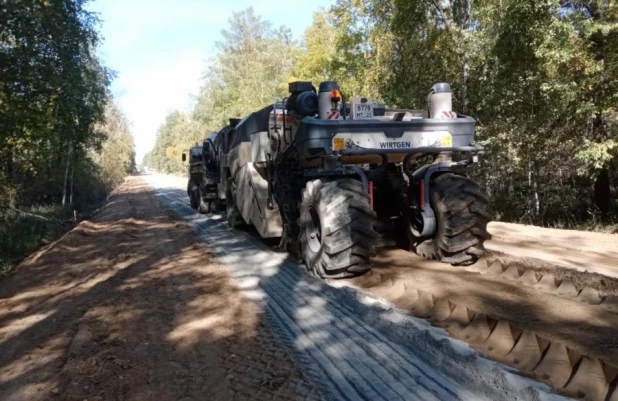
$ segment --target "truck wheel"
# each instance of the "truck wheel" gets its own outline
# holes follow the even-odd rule
[[[467,265],[474,264],[485,252],[483,242],[491,237],[487,230],[487,224],[492,218],[486,211],[487,202],[481,193],[478,185],[466,177],[449,173],[438,176],[432,183],[430,198],[431,205],[436,215],[437,225],[436,235],[431,239],[422,242],[416,246],[416,253],[425,257],[456,265]]]
[[[371,209],[368,195],[364,192],[362,184],[357,180],[346,178],[331,181],[320,179],[308,182],[302,193],[302,202],[300,208],[300,216],[298,220],[301,255],[309,272],[323,278],[342,278],[363,274],[370,269],[370,258],[375,255],[374,242],[378,235],[373,228],[377,214]]]
[[[190,205],[192,209],[197,209],[199,205],[199,203],[197,191],[192,191],[189,193],[190,201]]]
[[[219,213],[220,206],[219,206],[220,204],[218,199],[216,199],[210,201],[210,212],[214,214]]]
[[[236,229],[246,226],[246,224],[235,203],[230,189],[232,184],[228,183],[228,189],[226,192],[226,213],[229,226]]]
[[[210,213],[210,203],[203,198],[202,190],[198,188],[198,201],[199,203],[198,212],[202,214],[206,214]]]

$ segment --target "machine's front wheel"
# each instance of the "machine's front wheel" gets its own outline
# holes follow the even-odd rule
[[[333,180],[319,179],[308,182],[302,193],[302,200],[298,222],[301,254],[307,268],[312,274],[324,278],[342,278],[363,274],[370,269],[370,258],[375,255],[374,242],[378,235],[373,228],[377,214],[371,209],[368,195],[364,192],[362,184],[356,180],[348,178]]]
[[[435,236],[420,243],[416,247],[416,253],[425,257],[456,265],[469,265],[475,263],[484,253],[483,241],[492,237],[487,230],[487,225],[491,218],[486,209],[487,202],[481,193],[478,185],[466,177],[450,173],[445,173],[437,177],[432,183],[430,197],[431,206],[436,214],[437,228]]]

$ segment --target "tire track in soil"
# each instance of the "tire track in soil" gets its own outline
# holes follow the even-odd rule
[[[360,348],[359,343],[375,340],[375,338],[366,338],[367,334],[363,333],[365,337],[351,336],[357,340],[347,344],[353,347],[352,351],[340,344],[333,344],[328,341],[320,341],[320,332],[344,316],[331,316],[327,321],[314,325],[310,320],[294,317],[294,310],[298,307],[307,306],[294,300],[322,300],[320,291],[293,295],[296,297],[285,299],[279,294],[290,291],[302,276],[302,270],[281,268],[282,275],[275,281],[281,281],[283,276],[288,276],[288,281],[283,287],[280,283],[271,281],[262,284],[269,297],[273,297],[276,302],[267,303],[267,307],[272,309],[280,320],[278,327],[296,328],[294,337],[308,340],[303,346],[315,348],[311,355],[329,369],[329,373],[339,376],[341,380],[331,382],[336,388],[335,399],[358,400],[376,400],[407,399],[418,390],[423,395],[417,400],[440,400],[459,399],[455,394],[445,391],[445,387],[439,383],[427,386],[437,392],[437,396],[422,388],[412,391],[401,389],[401,382],[418,383],[413,377],[394,380],[395,376]],[[182,201],[178,201],[177,197],[168,198],[173,208],[183,216],[188,217],[196,214]],[[246,233],[231,230],[227,227],[218,227],[220,240],[231,241],[241,233],[240,237],[247,237]],[[200,236],[213,237],[214,227],[205,228],[199,225],[197,229]],[[331,329],[327,337],[346,338],[352,333],[342,333]],[[266,251],[247,242],[246,247],[255,251]],[[383,346],[391,347],[384,339],[377,335]],[[307,287],[297,285],[296,289],[307,291]],[[376,369],[384,376],[379,376],[373,373]],[[315,308],[313,312],[319,312],[321,308]],[[403,352],[390,351],[397,355]],[[364,327],[363,323],[357,323],[359,327]],[[244,255],[239,255],[237,259],[242,259]],[[425,376],[429,380],[435,380],[429,376]],[[389,360],[386,356],[380,360]],[[356,369],[361,365],[365,369]],[[255,260],[257,264],[263,260]],[[310,362],[308,366],[316,365]],[[424,376],[417,372],[417,376]],[[448,379],[442,378],[448,383]],[[367,328],[364,332],[371,330]]]
[[[426,280],[422,280],[423,270],[433,270],[425,266],[436,264],[435,274],[443,274],[451,268],[453,274],[458,274],[456,268],[429,261],[419,261],[418,257],[393,249],[390,254],[393,258],[410,260],[410,266],[385,269],[374,268],[369,274],[347,281],[351,285],[356,286],[390,302],[418,317],[423,318],[435,326],[444,328],[453,337],[466,342],[490,358],[517,368],[522,374],[553,386],[560,394],[592,401],[618,401],[618,361],[597,350],[595,357],[570,344],[545,335],[525,326],[515,312],[509,320],[503,310],[496,316],[481,302],[474,302],[472,307],[464,301],[469,294],[466,287],[460,291],[439,290]],[[465,270],[481,275],[484,279],[505,281],[505,285],[521,285],[523,276],[512,266],[505,270],[498,259],[491,263],[483,260]],[[534,287],[531,279],[526,287],[537,290],[541,289],[562,301],[574,302],[564,296],[578,297],[584,290],[576,291],[572,282],[565,280],[557,286],[552,275],[546,273],[546,285]],[[601,343],[608,351],[616,348],[616,331],[603,337],[592,334],[588,340],[589,352]],[[610,313],[604,313],[607,324],[618,321],[618,317]]]
[[[312,324],[310,319],[299,325],[289,308],[281,307],[282,303],[293,307],[299,305],[294,302],[294,298],[285,300],[278,296],[281,286],[274,282],[264,283],[264,289],[275,301],[265,305],[271,313],[278,318],[276,324],[278,328],[285,327],[294,334],[294,338],[307,339],[305,346],[315,348],[311,353],[313,357],[331,372],[334,376],[339,376],[340,380],[329,380],[336,388],[336,398],[350,400],[378,400],[403,399],[402,395],[391,390],[388,385],[381,384],[382,379],[375,375],[369,375],[356,369],[359,365],[367,368],[367,364],[360,361],[349,362],[351,358],[342,358],[344,353],[341,349],[335,348],[330,344],[314,345],[319,344],[320,328],[332,323],[332,318],[327,322],[319,324]],[[203,227],[198,227],[198,234],[212,236],[213,232],[212,226],[207,232]],[[177,207],[183,207],[184,203],[179,204],[175,201],[174,209],[180,213],[187,212]],[[376,387],[380,387],[382,392],[376,391]],[[265,261],[255,260],[257,264]],[[433,397],[426,400],[440,399]],[[320,379],[325,380],[329,375]],[[222,230],[222,234],[229,234]],[[367,370],[372,372],[372,367]],[[294,280],[299,278],[294,276]]]
[[[298,263],[270,250],[261,242],[247,233],[229,229],[221,216],[201,216],[190,208],[183,190],[158,182],[156,176],[148,180],[155,188],[162,203],[190,222],[198,234],[229,269],[247,295],[261,303],[269,320],[286,345],[296,353],[305,371],[317,381],[323,383],[326,391],[333,399],[352,400],[389,399],[421,400],[480,399],[561,399],[548,392],[546,387],[508,373],[492,362],[476,357],[472,351],[465,349],[436,329],[423,325],[399,312],[373,305],[377,300],[372,300],[355,290],[332,287],[305,274]],[[421,347],[412,352],[411,344]]]
[[[467,267],[465,270],[498,277],[508,281],[515,281],[522,285],[533,287],[543,292],[566,298],[574,298],[579,301],[592,305],[596,305],[618,314],[618,279],[601,275],[597,273],[582,272],[522,257],[494,253],[488,255],[485,262]]]

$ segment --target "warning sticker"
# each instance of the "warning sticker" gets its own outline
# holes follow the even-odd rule
[[[452,147],[452,136],[449,134],[443,134],[442,138],[441,139],[441,146],[444,147]]]
[[[343,150],[345,147],[345,138],[337,138],[337,137],[333,139],[334,143],[333,149],[337,151],[339,150]]]

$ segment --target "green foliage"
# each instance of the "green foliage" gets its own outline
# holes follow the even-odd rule
[[[47,221],[10,211],[6,212],[2,211],[0,214],[0,276],[8,272],[13,265],[23,256],[37,248],[42,244],[52,241],[57,235],[59,230],[55,222],[51,221]],[[59,206],[54,207],[43,207],[30,208],[28,211],[47,218],[65,219],[69,217],[70,211]]]
[[[293,57],[295,48],[289,29],[282,27],[275,29],[266,21],[255,15],[253,9],[250,8],[232,15],[229,29],[222,31],[223,41],[216,43],[220,52],[210,65],[196,105],[190,113],[174,111],[167,116],[165,122],[159,129],[154,149],[145,156],[144,165],[165,173],[184,172],[180,155],[196,142],[200,142],[213,131],[217,131],[228,124],[228,118],[241,117],[274,102],[286,95],[288,82],[294,63]]]
[[[297,79],[314,81],[337,80],[346,96],[370,96],[392,107],[425,108],[428,89],[436,82],[450,82],[453,89],[455,110],[478,119],[478,143],[486,146],[487,152],[481,164],[471,172],[484,189],[495,215],[502,220],[575,227],[588,221],[617,219],[616,189],[618,183],[618,8],[614,1],[567,0],[337,0],[330,9],[317,12],[299,45],[293,42],[285,28],[274,30],[250,9],[234,15],[219,47],[220,52],[211,63],[197,105],[180,119],[169,118],[160,130],[157,144],[148,158],[153,167],[166,171],[181,171],[180,155],[189,145],[226,125],[228,117],[240,117],[285,95],[285,82]]]
[[[484,125],[482,137],[492,151],[479,172],[492,198],[496,213],[507,219],[549,224],[559,221],[579,222],[594,218],[598,206],[606,219],[610,217],[611,193],[618,177],[605,181],[600,180],[603,171],[615,170],[616,163],[614,143],[617,134],[615,125],[616,103],[608,104],[617,96],[616,77],[608,81],[607,70],[616,68],[614,56],[609,49],[616,44],[617,36],[604,42],[601,49],[595,38],[595,16],[586,9],[596,2],[577,2],[588,6],[580,8],[574,6],[575,2],[539,1],[504,1],[500,9],[488,2],[488,9],[479,9],[480,29],[474,34],[490,51],[481,61],[473,75],[472,84],[477,85],[471,109]],[[613,32],[618,33],[615,22]]]
[[[319,11],[314,14],[313,20],[313,24],[306,30],[304,40],[300,47],[294,50],[295,62],[295,66],[293,73],[295,79],[315,82],[319,82],[334,79],[333,74],[334,64],[338,58],[335,40],[335,31],[334,22],[329,12],[325,11]]]
[[[438,2],[427,0],[340,0],[333,12],[348,16],[346,28],[340,29],[352,38],[341,45],[354,52],[362,42],[367,50],[364,77],[378,76],[377,87],[381,98],[393,106],[423,108],[428,87],[439,81],[451,82],[455,96],[455,108],[477,118],[480,122],[479,141],[489,150],[482,165],[473,172],[477,179],[484,187],[496,214],[500,219],[547,224],[563,221],[573,223],[593,218],[597,207],[601,208],[601,214],[609,218],[611,205],[609,198],[618,181],[615,175],[608,181],[599,180],[604,171],[615,171],[617,165],[616,154],[618,81],[616,55],[618,32],[614,2],[539,0],[453,0]]]
[[[181,157],[182,153],[187,151],[189,147],[205,135],[191,130],[194,123],[186,114],[177,111],[169,114],[163,124],[159,129],[156,144],[153,150],[146,155],[143,164],[158,171],[166,173],[183,172],[183,167]]]
[[[98,128],[105,135],[105,140],[101,145],[99,149],[90,151],[89,156],[95,165],[98,181],[102,184],[104,189],[108,193],[121,182],[127,174],[135,171],[135,155],[133,138],[129,130],[129,126],[126,118],[118,107],[111,101],[106,109],[105,118],[105,123]]]
[[[106,144],[104,132],[98,128],[103,121],[108,97],[107,89],[111,74],[96,58],[95,50],[99,40],[95,29],[98,23],[96,16],[84,10],[85,0],[56,0],[58,1],[3,2],[3,23],[0,32],[0,180],[0,203],[17,205],[22,204],[66,202],[74,180],[98,180],[100,173],[88,159],[93,150],[99,151]]]
[[[3,1],[0,13],[2,20],[0,27],[0,206],[9,205],[24,210],[33,210],[52,217],[72,214],[72,209],[85,210],[102,198],[129,172],[134,170],[133,141],[124,118],[109,97],[108,88],[112,75],[95,56],[99,38],[96,30],[98,23],[97,16],[83,9],[88,0],[60,0],[48,1],[37,0],[33,1]],[[56,224],[13,212],[7,212],[3,207],[0,211],[0,265],[6,266],[56,234]]]

